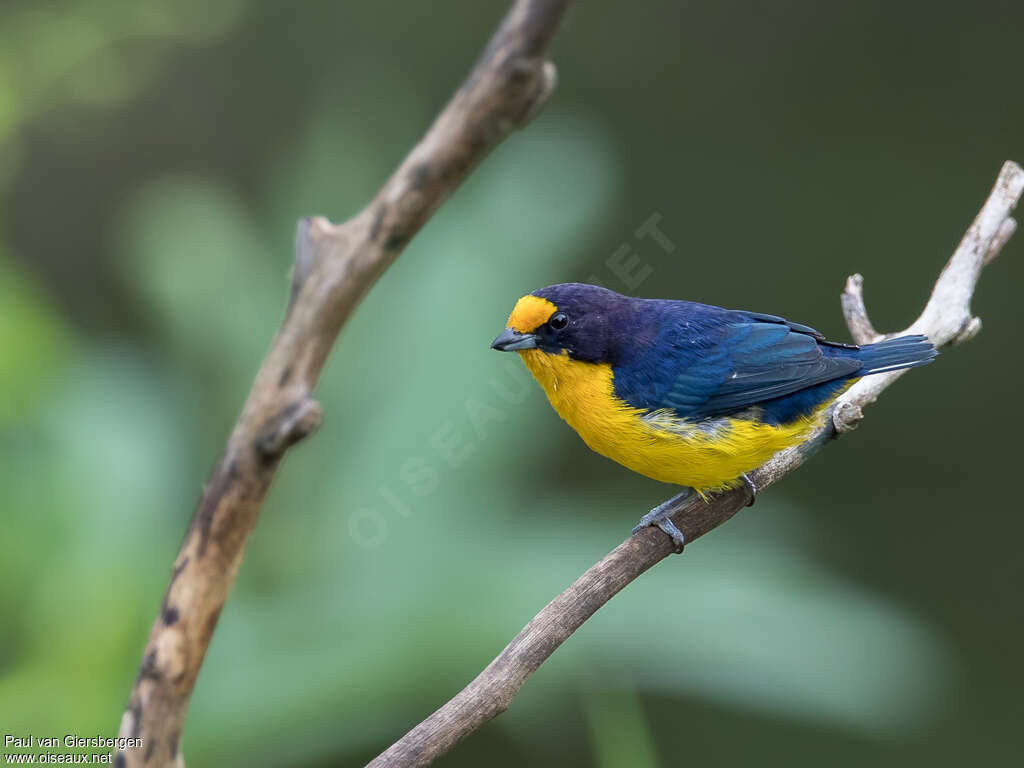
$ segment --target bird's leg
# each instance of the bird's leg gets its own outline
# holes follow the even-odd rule
[[[672,521],[670,516],[679,509],[680,504],[694,494],[693,488],[684,488],[684,490],[656,507],[642,517],[632,531],[633,535],[647,526],[656,526],[672,539],[675,551],[677,554],[682,552],[685,544],[685,537]]]
[[[750,499],[746,506],[753,506],[756,500],[758,490],[755,484],[749,476],[745,472],[741,476],[750,490],[751,494]]]

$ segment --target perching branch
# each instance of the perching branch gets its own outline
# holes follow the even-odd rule
[[[555,69],[545,54],[569,0],[516,0],[468,77],[426,133],[368,205],[351,220],[336,226],[319,216],[299,222],[290,298],[283,321],[258,372],[223,454],[208,480],[173,566],[170,581],[151,631],[119,730],[119,737],[141,739],[141,747],[117,751],[114,760],[116,766],[183,766],[179,743],[187,707],[201,664],[271,480],[287,449],[316,430],[322,419],[321,406],[311,396],[329,352],[341,328],[363,295],[477,162],[512,130],[525,124],[548,99],[555,85]]]
[[[647,527],[625,540],[540,611],[484,670],[459,693],[370,763],[371,768],[400,768],[427,765],[506,709],[527,678],[578,628],[626,585],[674,551],[670,538],[656,528]],[[981,329],[980,321],[971,314],[970,302],[983,266],[991,261],[1016,229],[1010,214],[1024,191],[1024,169],[1009,161],[1002,168],[992,192],[939,277],[924,311],[910,327],[896,335],[924,333],[938,347],[967,341]],[[748,475],[761,491],[802,465],[828,439],[855,428],[863,416],[862,409],[906,371],[898,371],[862,378],[838,399],[825,423],[802,444],[781,452]],[[750,501],[750,491],[744,486],[714,497],[709,504],[692,495],[672,517],[689,543],[725,522]],[[841,302],[849,330],[857,343],[868,343],[882,338],[869,322],[862,298],[863,279],[857,274],[848,280]]]

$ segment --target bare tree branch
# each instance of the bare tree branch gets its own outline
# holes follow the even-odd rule
[[[525,124],[547,100],[555,85],[555,70],[545,53],[569,0],[516,0],[467,79],[429,129],[365,209],[340,226],[318,217],[299,222],[290,299],[281,325],[260,368],[224,452],[206,484],[172,570],[171,577],[149,637],[119,730],[119,737],[141,739],[141,747],[116,751],[115,766],[183,766],[179,742],[189,700],[204,656],[271,480],[288,447],[315,431],[322,418],[321,408],[311,395],[339,331],[364,294],[441,203],[456,188],[476,162],[513,130]]]
[[[427,765],[505,709],[529,676],[578,628],[626,585],[674,551],[670,538],[650,526],[625,540],[540,611],[488,666],[460,692],[369,764],[373,768],[400,768]],[[1010,215],[1024,189],[1024,172],[1016,163],[1006,162],[989,197],[936,282],[927,305],[918,320],[900,334],[925,333],[937,347],[957,343],[972,337],[980,328],[980,321],[971,314],[970,303],[982,267],[993,259],[1017,226]],[[906,371],[898,371],[866,377],[857,382],[838,399],[825,423],[801,445],[781,452],[749,475],[761,491],[793,471],[830,438],[854,428],[862,418],[862,409]],[[742,487],[717,496],[707,503],[691,496],[672,517],[689,543],[728,520],[750,500],[750,490]],[[842,304],[850,332],[859,344],[881,339],[868,320],[862,297],[862,278],[856,274],[848,280]]]
[[[863,297],[863,287],[864,279],[858,272],[848,277],[843,293],[841,295],[841,308],[848,328],[855,343],[860,344],[869,344],[880,340],[884,337],[876,331],[868,316]]]

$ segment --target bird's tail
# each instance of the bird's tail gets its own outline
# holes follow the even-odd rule
[[[924,365],[932,361],[939,353],[925,335],[908,335],[859,347],[857,356],[864,365],[857,375],[862,376]]]

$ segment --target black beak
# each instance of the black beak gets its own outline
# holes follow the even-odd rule
[[[533,349],[537,347],[536,337],[532,334],[522,334],[510,328],[506,328],[491,344],[491,348],[501,351],[511,351]]]

